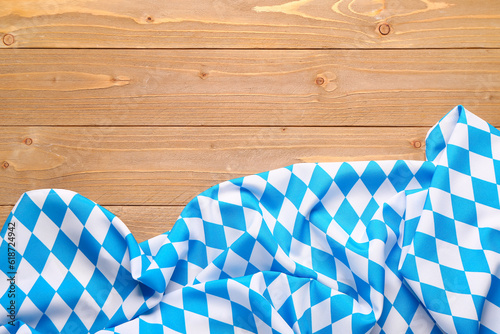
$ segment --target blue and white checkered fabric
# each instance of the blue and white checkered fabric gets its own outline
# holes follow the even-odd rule
[[[1,233],[0,256],[0,333],[356,333],[500,333],[500,132],[459,105],[429,131],[426,142],[427,161],[396,161],[301,164],[225,182],[206,190],[187,205],[171,231],[139,244],[119,218],[97,204],[71,191],[53,189],[29,191],[22,196],[10,214]]]

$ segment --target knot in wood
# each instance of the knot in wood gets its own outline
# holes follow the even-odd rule
[[[379,25],[378,30],[381,35],[388,35],[390,33],[391,29],[390,25],[386,23],[383,23]]]
[[[325,83],[325,79],[322,77],[317,77],[315,81],[316,84],[320,86],[324,84]]]
[[[12,45],[15,41],[14,36],[11,34],[5,34],[2,39],[4,44],[7,46],[8,46]]]

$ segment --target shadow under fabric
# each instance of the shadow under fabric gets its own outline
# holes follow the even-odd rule
[[[384,161],[298,164],[221,183],[198,195],[187,205],[170,231],[139,244],[120,219],[94,202],[68,190],[48,189],[29,191],[21,196],[0,233],[0,333],[338,333],[441,333],[500,333],[500,219],[499,187],[500,179],[500,131],[458,105],[429,131],[426,141],[427,161]]]

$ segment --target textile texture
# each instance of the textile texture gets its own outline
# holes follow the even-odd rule
[[[122,221],[103,207],[72,191],[57,189],[34,190],[23,194],[7,219],[0,236],[0,333],[368,333],[500,333],[500,131],[458,105],[429,131],[426,141],[426,161],[383,161],[331,163],[304,163],[224,182],[205,191],[189,202],[171,230],[139,244]]]

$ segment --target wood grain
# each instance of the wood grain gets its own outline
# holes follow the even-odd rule
[[[106,206],[106,208],[113,213],[123,221],[137,240],[137,241],[142,242],[170,230],[178,218],[184,206]]]
[[[0,130],[0,162],[7,162],[8,166],[0,167],[0,196],[2,205],[13,204],[24,191],[40,188],[64,188],[78,192],[102,205],[184,205],[196,195],[211,186],[226,180],[302,162],[320,162],[353,160],[408,159],[424,160],[424,141],[427,128],[397,128],[259,127],[73,127],[7,127]]]
[[[215,0],[211,1],[173,0],[159,2],[152,0],[139,1],[109,0],[104,2],[87,0],[46,0],[42,1],[24,0],[1,0],[0,5],[0,32],[9,35],[0,46],[22,48],[226,48],[458,48],[480,47],[497,48],[500,44],[499,23],[500,17],[500,2],[492,1],[478,5],[478,1],[466,0],[417,0],[413,1],[385,0],[380,1],[364,0]],[[383,22],[390,27],[380,30],[387,35],[380,34],[379,26]]]
[[[113,125],[242,126],[431,126],[458,103],[494,125],[500,124],[500,50],[320,50],[314,51],[292,50],[8,50],[2,50],[0,58],[0,125],[80,125],[109,126]]]
[[[169,230],[185,204],[203,190],[222,181],[300,162],[399,159],[424,159],[426,131],[458,103],[497,127],[500,121],[500,1],[445,0],[171,0],[167,1],[83,0],[0,0],[0,224],[23,192],[39,188],[64,188],[74,190],[102,205],[119,216],[140,242]]]
[[[144,241],[170,230],[184,207],[182,206],[106,206],[107,209],[121,219],[129,229],[139,243]],[[14,205],[0,205],[0,231],[2,227]]]

